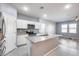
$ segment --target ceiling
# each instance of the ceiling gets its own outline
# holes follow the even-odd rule
[[[71,6],[71,8],[67,9],[63,8],[65,7],[66,4],[67,6],[67,3],[14,3],[11,5],[14,6],[17,10],[18,12],[23,14],[26,15],[38,18],[43,19],[50,20],[56,22],[60,22],[64,21],[73,20],[75,16],[79,16],[79,4],[77,3],[71,3],[73,4],[69,3],[68,4],[72,5]],[[25,6],[29,8],[29,10],[28,11],[24,11],[23,8],[23,6]],[[47,14],[47,17],[46,18],[42,17],[44,15],[42,14]],[[45,9],[40,9],[41,6],[45,7],[43,8]]]

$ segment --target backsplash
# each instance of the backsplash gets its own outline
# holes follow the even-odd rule
[[[38,32],[39,34],[39,30],[37,29],[17,29],[17,35],[26,34],[28,34],[25,32],[33,32],[37,34]]]
[[[24,34],[26,34],[26,30],[24,29],[17,29],[17,35]]]

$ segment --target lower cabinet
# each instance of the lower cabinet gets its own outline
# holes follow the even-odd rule
[[[17,38],[17,46],[21,46],[26,44],[27,43],[26,38],[28,35],[18,35]]]

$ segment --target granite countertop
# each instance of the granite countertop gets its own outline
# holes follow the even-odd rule
[[[29,34],[21,33],[17,33],[18,36],[23,35],[27,35]]]
[[[35,43],[47,40],[53,38],[59,37],[61,35],[52,35],[48,36],[32,36],[27,38],[33,43]]]

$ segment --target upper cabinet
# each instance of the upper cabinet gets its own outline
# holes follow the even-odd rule
[[[31,24],[35,25],[35,29],[39,29],[40,24],[38,23],[40,22],[35,22],[23,20],[22,19],[18,19],[17,22],[17,28],[22,28],[27,29],[27,25],[30,24]]]
[[[40,23],[39,26],[39,33],[44,34],[45,34],[45,24],[44,23]]]
[[[40,23],[35,23],[35,29],[40,29]]]
[[[39,33],[45,34],[45,24],[43,23],[37,22],[29,21],[18,19],[17,22],[17,28],[27,29],[28,28],[28,24],[32,24],[35,25],[35,29],[39,29]]]
[[[23,20],[17,20],[17,28],[22,28],[26,29],[27,27],[27,21]]]

